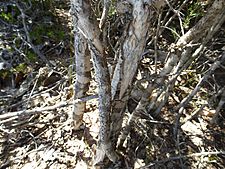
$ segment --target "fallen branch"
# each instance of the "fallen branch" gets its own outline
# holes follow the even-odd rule
[[[98,95],[92,95],[90,96],[89,96],[82,98],[77,99],[73,101],[68,102],[64,101],[52,106],[45,107],[41,108],[37,108],[29,110],[23,110],[14,112],[10,112],[0,115],[0,120],[4,120],[10,118],[16,119],[14,118],[17,117],[24,115],[30,115],[36,113],[40,113],[44,111],[50,111],[54,110],[58,108],[64,107],[75,104],[76,103],[82,102],[86,102],[86,101],[98,98]],[[3,124],[4,122],[5,121],[0,121],[0,124]]]

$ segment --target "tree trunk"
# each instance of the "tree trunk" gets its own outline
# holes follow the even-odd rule
[[[107,65],[105,53],[104,52],[102,43],[99,38],[100,32],[95,19],[92,14],[91,6],[91,2],[87,0],[82,1],[78,0],[72,0],[72,10],[77,18],[77,28],[82,35],[87,39],[92,58],[95,71],[96,75],[96,80],[98,84],[99,108],[99,115],[100,125],[98,149],[97,151],[95,163],[97,163],[103,160],[106,154],[110,160],[115,162],[117,160],[117,156],[115,153],[111,143],[110,136],[110,125],[111,103],[111,94],[110,77]]]
[[[147,38],[147,34],[149,27],[150,21],[149,23],[150,17],[150,3],[144,3],[144,1],[130,1],[130,4],[124,4],[127,2],[123,2],[118,5],[117,4],[118,8],[122,8],[122,6],[128,5],[132,6],[132,20],[128,24],[128,28],[124,31],[123,36],[124,37],[123,41],[120,45],[118,53],[119,53],[119,58],[113,75],[112,82],[112,96],[114,100],[113,106],[112,121],[112,139],[115,147],[117,142],[118,136],[121,130],[121,126],[122,124],[125,107],[129,98],[129,95],[132,87],[132,83],[137,71],[138,64],[144,51],[146,43]],[[122,9],[117,9],[122,12]]]
[[[132,88],[132,84],[137,73],[138,66],[145,49],[148,36],[148,32],[150,29],[150,22],[155,8],[159,12],[161,7],[165,4],[163,0],[154,1],[148,0],[138,0],[117,1],[117,13],[121,20],[126,20],[122,35],[118,41],[118,45],[116,45],[114,58],[116,62],[115,66],[109,74],[108,64],[106,59],[108,55],[107,47],[103,42],[106,38],[104,33],[107,16],[109,9],[110,1],[104,0],[103,11],[99,25],[91,7],[92,0],[71,0],[73,13],[77,20],[77,26],[75,26],[79,32],[80,36],[84,36],[88,44],[93,62],[95,73],[95,77],[98,84],[99,94],[99,118],[100,122],[99,141],[96,163],[102,161],[106,154],[111,161],[115,162],[118,158],[115,152],[119,135],[121,131],[124,113]],[[164,66],[159,73],[155,72],[157,76],[154,80],[148,82],[148,85],[137,106],[127,124],[119,141],[119,145],[123,145],[122,144],[130,130],[132,123],[137,119],[139,112],[151,112],[152,115],[158,115],[167,102],[171,94],[178,76],[180,75],[182,71],[188,67],[194,59],[198,57],[203,50],[205,45],[218,29],[225,19],[225,0],[215,0],[205,15],[195,26],[185,33],[181,27],[182,35],[177,42],[171,45]],[[160,20],[159,18],[157,32],[156,36],[161,33],[160,28]],[[81,121],[82,113],[78,113],[77,122]],[[183,109],[185,100],[177,107]],[[157,49],[157,38],[152,37],[155,41],[155,49]],[[151,97],[154,92],[157,97]],[[168,1],[167,2],[168,6],[172,8]],[[87,61],[81,60],[82,64]],[[157,58],[157,50],[155,55]],[[184,4],[188,2],[186,0]],[[83,87],[77,87],[80,89]]]
[[[75,52],[75,62],[76,70],[75,68],[76,73],[75,92],[74,96],[74,100],[84,97],[89,88],[91,77],[91,72],[90,57],[90,53],[88,47],[87,42],[83,35],[78,32],[76,32],[74,37],[75,43],[74,42]],[[79,102],[74,104],[73,119],[72,117],[74,124],[74,128],[75,130],[79,128],[82,123],[83,115],[85,111],[86,107],[86,102]]]
[[[200,53],[203,49],[206,44],[225,21],[225,1],[221,0],[216,0],[208,11],[206,15],[192,28],[189,31],[179,38],[178,42],[174,45],[173,43],[171,46],[171,51],[168,56],[168,59],[164,67],[159,74],[158,78],[153,83],[148,85],[146,92],[142,97],[139,103],[125,126],[126,126],[122,133],[121,137],[119,139],[119,146],[123,146],[122,145],[132,126],[134,121],[136,121],[140,112],[151,112],[151,115],[156,116],[160,113],[162,108],[164,107],[167,102],[170,95],[173,89],[177,78],[183,70],[185,70]],[[186,104],[193,98],[199,89],[199,84],[197,90],[193,90],[188,97],[184,98],[181,102],[176,109],[177,112],[181,112]],[[152,95],[152,91],[156,93],[156,97],[152,97],[150,104],[149,103],[149,99]],[[201,43],[201,45],[197,48],[193,46],[197,43]],[[166,80],[170,74],[170,77],[168,83]]]

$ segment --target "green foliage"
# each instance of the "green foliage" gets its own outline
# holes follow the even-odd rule
[[[185,16],[183,24],[184,28],[188,29],[190,26],[192,21],[202,16],[203,16],[204,12],[202,5],[198,2],[195,2],[189,6],[187,11],[187,15]]]
[[[38,25],[34,26],[30,33],[30,35],[35,44],[43,44],[44,40],[46,37],[46,36],[52,40],[56,41],[60,41],[64,39],[65,35],[64,31],[61,30],[57,25],[51,26],[52,25],[40,24],[42,25]]]
[[[109,14],[108,12],[109,17],[111,17],[115,15],[116,13],[115,1],[114,3],[113,1],[109,9]]]
[[[6,82],[8,78],[12,77],[12,75],[15,75],[19,73],[26,74],[28,73],[29,69],[28,70],[28,65],[24,63],[20,63],[19,65],[15,66],[15,67],[10,69],[0,70],[0,75],[1,79],[6,80]]]
[[[13,69],[13,72],[17,72],[16,73],[20,72],[25,74],[27,71],[27,65],[24,63],[22,63],[18,65]]]
[[[58,40],[59,41],[64,39],[65,35],[65,34],[62,30],[58,30],[50,29],[47,33],[48,37],[53,38],[51,39]]]
[[[0,17],[8,22],[12,22],[13,20],[12,14],[11,13],[7,13],[1,12],[0,15]]]
[[[219,160],[217,156],[216,155],[212,155],[208,157],[208,161],[211,162],[217,162]]]
[[[0,76],[2,79],[6,79],[10,74],[11,72],[8,70],[0,70]]]
[[[173,36],[174,40],[176,40],[180,37],[178,33],[177,32],[176,27],[172,27],[174,28],[171,28],[171,32]]]
[[[32,51],[29,50],[26,54],[26,55],[29,60],[29,61],[34,62],[38,59],[37,58],[36,54]]]
[[[14,23],[17,21],[17,17],[18,17],[20,13],[17,7],[13,6],[7,6],[3,11],[3,9],[1,10],[0,8],[0,18],[6,22],[11,23],[9,24]]]

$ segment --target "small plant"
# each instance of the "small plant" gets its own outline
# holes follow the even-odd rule
[[[196,19],[202,16],[203,16],[204,13],[202,5],[198,2],[195,2],[191,5],[190,5],[187,11],[187,14],[185,18],[184,17],[184,21],[183,24],[184,28],[188,29],[190,27],[192,20],[193,22],[195,18]]]
[[[34,62],[38,59],[37,58],[36,54],[32,51],[28,50],[27,53],[27,55],[26,55],[29,60],[29,61]]]
[[[9,22],[13,20],[12,14],[10,13],[6,13],[2,12],[0,15],[1,18]]]
[[[16,22],[17,20],[17,18],[19,15],[20,14],[18,8],[14,6],[8,6],[2,9],[1,8],[0,6],[0,18],[6,22],[11,24]]]

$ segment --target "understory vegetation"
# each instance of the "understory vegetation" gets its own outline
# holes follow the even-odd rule
[[[160,0],[149,3],[142,1],[144,5],[148,6],[149,15],[138,20],[139,14],[131,11],[135,9],[135,1],[110,1],[105,19],[102,14],[107,1],[93,0],[84,0],[90,3],[90,15],[86,17],[97,25],[98,31],[92,26],[89,32],[82,23],[83,16],[77,7],[78,1],[40,0],[0,0],[0,169],[50,168],[54,169],[63,168],[122,168],[126,169],[135,168],[145,169],[152,168],[225,168],[225,16],[225,3],[221,0],[186,0],[182,1]],[[104,80],[105,72],[108,73],[110,100],[108,123],[109,128],[108,137],[112,142],[111,148],[115,151],[116,157],[106,152],[100,158],[98,153],[102,143],[100,137],[104,138],[104,134],[101,129],[104,118],[100,111],[104,111],[101,104],[108,103],[99,96],[107,86]],[[74,106],[83,103],[83,114],[79,115],[76,124],[71,123],[72,116],[77,116]],[[90,62],[78,63],[77,58],[84,48]],[[107,69],[103,72],[97,67],[101,60]],[[81,88],[77,87],[79,78],[87,80],[87,84],[81,84]],[[78,64],[84,67],[90,66],[89,70],[79,69]],[[143,20],[147,21],[147,25],[136,24]],[[214,9],[216,3],[221,4],[218,11]],[[80,77],[83,70],[86,78]],[[133,62],[138,57],[136,64],[128,65]],[[96,32],[92,38],[91,30]],[[126,61],[129,56],[131,61]],[[103,57],[98,58],[102,53]]]

